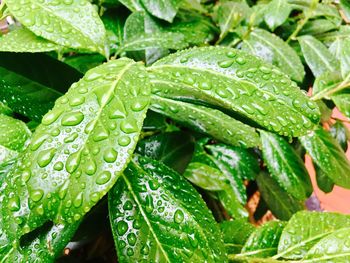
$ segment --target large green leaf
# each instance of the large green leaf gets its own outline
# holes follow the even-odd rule
[[[192,262],[196,261],[219,262],[225,262],[225,252],[219,229],[211,213],[199,194],[195,190],[182,176],[159,162],[145,157],[137,157],[130,164],[109,195],[109,209],[111,224],[120,262],[133,262],[137,261],[154,262]]]
[[[57,100],[54,109],[44,116],[42,123],[36,130],[32,137],[31,142],[6,177],[3,190],[1,192],[2,237],[0,247],[5,245],[17,248],[21,236],[36,229],[49,221],[61,225],[66,226],[79,221],[108,191],[114,184],[129,161],[138,139],[149,102],[150,87],[147,76],[143,66],[128,59],[121,59],[112,61],[91,70],[77,83],[73,84],[67,94]]]
[[[249,223],[246,220],[242,219],[241,220],[225,221],[223,221],[220,225],[221,231],[223,235],[223,237],[224,245],[228,254],[235,254],[239,253],[242,249],[245,243],[248,239],[250,235],[254,232],[255,229],[253,225]]]
[[[349,238],[350,234],[350,227],[338,230],[322,239],[309,250],[301,262],[317,262],[338,263],[343,262],[345,263],[350,261],[350,242]]]
[[[167,21],[171,23],[176,15],[177,12],[180,5],[183,0],[138,0],[141,1],[146,10],[151,14],[156,17]]]
[[[262,29],[257,28],[250,34],[248,39],[244,41],[242,48],[244,50],[262,58],[264,60],[280,68],[280,70],[284,72],[290,76],[294,81],[302,82],[305,74],[304,68],[300,59],[296,52],[286,43],[281,39],[275,35],[269,32]]]
[[[331,178],[334,183],[338,185],[346,188],[350,188],[350,163],[341,147],[337,141],[326,131],[320,128],[300,138],[302,144],[317,165],[327,176]]]
[[[258,257],[264,258],[270,256],[272,256],[276,254],[281,234],[284,227],[286,223],[279,221],[272,221],[267,223],[266,223],[260,227],[255,230],[250,236],[243,247],[240,256],[249,257]]]
[[[136,151],[140,154],[163,163],[178,172],[183,173],[187,165],[190,161],[193,153],[194,147],[194,140],[192,136],[188,133],[177,131],[179,132],[168,132],[160,134],[141,140],[138,144]]]
[[[308,212],[303,211],[294,215],[283,230],[278,247],[278,254],[273,258],[279,258],[281,257],[289,259],[302,259],[309,249],[313,247],[318,241],[341,228],[349,228],[350,224],[350,216],[333,213]],[[324,250],[319,252],[323,254]]]
[[[235,49],[219,47],[204,47],[190,49],[173,54],[156,62],[152,67],[148,68],[153,86],[153,94],[168,98],[197,100],[202,101],[228,109],[250,119],[269,130],[288,136],[298,136],[304,134],[319,121],[319,111],[317,105],[310,101],[298,88],[295,83],[289,80],[281,71],[257,58]]]
[[[43,1],[31,0],[20,2],[16,0],[6,0],[6,4],[11,13],[26,27],[37,35],[61,45],[72,48],[88,50],[105,54],[105,45],[106,33],[103,24],[94,8],[90,2],[86,0],[48,1]]]
[[[255,129],[243,123],[232,118],[220,111],[215,109],[211,109],[207,107],[161,97],[154,95],[153,94],[151,102],[151,108],[152,110],[165,115],[199,132],[210,135],[223,142],[233,145],[239,145],[245,147],[253,147],[260,144],[258,135]]]
[[[27,54],[0,52],[0,73],[1,77],[0,86],[0,101],[4,102],[14,111],[37,121],[41,120],[42,116],[52,108],[55,100],[65,92],[73,82],[77,81],[83,75],[74,69],[48,56],[41,54]]]
[[[3,52],[44,52],[57,50],[61,47],[43,38],[37,36],[26,28],[18,28],[0,37],[0,51]]]
[[[304,205],[300,202],[287,193],[284,189],[282,189],[276,181],[269,175],[264,173],[260,173],[257,177],[257,182],[261,196],[267,204],[272,213],[278,218],[282,220],[289,220],[292,216],[296,212],[304,209]]]
[[[298,38],[304,57],[306,61],[314,76],[317,77],[323,73],[328,71],[331,72],[339,70],[339,62],[335,59],[327,48],[320,41],[313,37],[309,35],[305,35]]]
[[[313,190],[309,176],[303,161],[291,146],[280,136],[267,132],[261,131],[260,134],[262,142],[262,148],[264,160],[272,177],[279,183],[279,185],[291,195],[300,201],[307,199],[311,194]]]
[[[292,10],[292,6],[285,0],[273,0],[265,7],[264,18],[264,19],[266,23],[272,31],[274,31],[276,27],[277,27],[284,23],[287,19]]]

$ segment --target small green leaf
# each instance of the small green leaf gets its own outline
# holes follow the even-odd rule
[[[290,145],[280,136],[267,132],[261,131],[260,134],[262,142],[262,148],[264,160],[272,177],[278,182],[281,187],[298,200],[302,201],[308,198],[313,191],[311,182],[303,161]]]
[[[141,2],[141,0],[119,0],[120,3],[127,7],[130,11],[135,12],[140,11],[144,11],[144,8]]]
[[[305,75],[304,68],[300,59],[296,52],[290,46],[277,36],[269,32],[262,29],[256,29],[250,34],[248,40],[245,40],[242,46],[242,49],[253,54],[260,57],[267,62],[272,64],[280,68],[284,72],[290,76],[294,81],[302,82]]]
[[[66,226],[79,221],[107,192],[114,184],[129,161],[138,139],[149,103],[150,85],[143,65],[128,59],[120,59],[111,61],[91,70],[78,82],[72,85],[67,94],[57,100],[53,109],[43,117],[42,123],[35,131],[27,148],[20,155],[18,160],[5,179],[6,184],[1,193],[1,213],[3,220],[2,234],[6,236],[6,240],[0,239],[0,247],[6,242],[15,248],[19,246],[20,238],[25,234],[36,229],[49,221]],[[8,220],[14,217],[18,220]],[[23,223],[18,224],[19,220]]]
[[[281,71],[257,58],[238,50],[220,47],[204,47],[185,50],[168,56],[158,61],[147,70],[152,73],[151,80],[153,86],[152,93],[161,97],[184,100],[197,100],[228,109],[257,123],[267,129],[286,136],[298,136],[304,134],[313,127],[319,120],[319,110],[316,104],[310,101],[299,89],[294,82],[290,81]],[[268,99],[269,105],[265,104]]]
[[[299,138],[302,144],[319,168],[338,185],[346,188],[350,188],[350,163],[338,142],[326,131],[320,128],[309,134]]]
[[[317,37],[318,34],[320,34],[333,30],[338,29],[338,26],[331,21],[326,19],[315,19],[307,22],[302,29],[299,34],[302,35],[312,35],[316,37]]]
[[[322,239],[311,248],[307,253],[301,262],[322,262],[333,263],[346,262],[350,261],[350,242],[349,238],[350,234],[350,227],[338,230],[327,236]]]
[[[343,91],[336,93],[332,96],[332,99],[335,104],[341,113],[342,113],[349,118],[350,118],[350,90],[348,89],[344,89]]]
[[[0,51],[3,52],[45,52],[50,51],[57,50],[61,49],[61,47],[43,38],[37,36],[26,28],[18,28],[0,37]]]
[[[313,165],[315,166],[316,176],[317,185],[323,192],[328,193],[332,191],[334,187],[334,182],[320,169],[317,165]]]
[[[242,251],[243,246],[255,229],[254,226],[243,219],[240,220],[226,221],[225,221],[221,223],[220,224],[221,231],[223,235],[223,237],[224,245],[228,254],[236,254]]]
[[[302,259],[307,253],[318,241],[327,236],[342,228],[350,228],[350,216],[335,213],[315,212],[309,212],[303,211],[295,214],[288,223],[284,229],[281,236],[278,248],[278,255],[274,256],[275,259],[282,257],[288,259]]]
[[[223,142],[233,145],[239,145],[245,147],[253,147],[260,144],[258,135],[255,129],[241,122],[230,117],[219,110],[213,109],[207,107],[184,102],[168,99],[153,95],[150,108],[154,111],[165,115],[182,124],[188,126],[196,131],[213,136],[215,138]]]
[[[150,262],[178,262],[187,261],[192,262],[196,261],[201,262],[206,260],[210,262],[225,262],[225,256],[224,247],[219,229],[211,213],[199,194],[195,190],[183,177],[161,163],[145,157],[139,157],[130,163],[127,169],[109,194],[109,208],[110,220],[118,253],[118,257],[121,262],[145,261]]]
[[[279,26],[283,24],[287,19],[291,13],[292,9],[291,5],[285,0],[273,0],[266,6],[265,10],[264,19],[269,28],[273,31]]]
[[[168,132],[160,134],[142,140],[137,144],[136,152],[142,155],[161,162],[178,172],[182,174],[190,161],[194,150],[194,140],[192,136],[188,133],[182,132]]]
[[[25,142],[29,139],[31,133],[26,125],[26,124],[21,121],[5,115],[1,114],[0,115],[0,145],[14,151],[21,151],[24,147]]]
[[[233,147],[228,145],[222,144],[209,144],[205,146],[206,150],[215,158],[237,172],[237,176],[243,180],[254,180],[258,174],[260,169],[258,160],[250,151],[241,147]]]
[[[0,100],[10,107],[14,112],[18,113],[37,121],[41,121],[42,116],[53,107],[55,100],[65,92],[74,81],[78,81],[83,76],[79,72],[65,64],[50,57],[42,54],[14,53],[0,52],[0,73],[1,77],[0,88]]]
[[[219,37],[219,41],[225,38],[226,35],[233,29],[238,26],[243,19],[249,18],[251,12],[250,8],[246,2],[247,1],[224,1],[222,2],[218,2],[214,9],[213,20],[217,23],[219,27],[221,32]]]
[[[261,194],[263,199],[264,199],[272,213],[278,218],[282,220],[289,220],[292,216],[296,212],[304,209],[304,205],[300,202],[291,196],[284,190],[280,187],[278,183],[269,175],[264,173],[262,173],[257,176],[257,183]]]
[[[6,4],[11,13],[26,27],[37,35],[60,45],[72,48],[87,50],[94,52],[99,52],[105,55],[105,43],[106,33],[103,24],[94,8],[90,2],[86,0],[62,1],[57,2],[29,0],[24,3],[20,3],[16,0],[6,0]]]
[[[350,138],[350,133],[347,127],[340,121],[336,121],[330,128],[330,132],[332,136],[340,145],[344,151],[346,151],[348,147],[348,143],[347,142]]]
[[[303,54],[306,61],[314,76],[317,77],[324,73],[328,71],[331,72],[339,70],[339,62],[335,59],[327,48],[320,41],[313,37],[309,35],[305,35],[298,38],[299,43],[300,43]]]
[[[182,0],[140,0],[147,11],[151,14],[156,17],[167,21],[171,23],[176,15],[177,12]]]
[[[255,230],[250,236],[242,249],[240,256],[248,257],[252,257],[263,258],[275,255],[277,251],[278,245],[282,231],[286,224],[286,223],[278,221],[272,221],[267,223],[266,223],[260,227]]]

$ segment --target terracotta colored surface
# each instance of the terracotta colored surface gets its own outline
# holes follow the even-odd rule
[[[305,160],[306,166],[309,172],[313,185],[315,193],[319,200],[320,200],[322,209],[327,211],[331,211],[345,213],[350,214],[350,190],[345,189],[337,186],[336,185],[331,193],[326,194],[319,189],[317,187],[315,176],[315,171],[312,164],[311,160],[308,155]],[[345,119],[336,109],[333,113],[333,116],[341,119]],[[350,158],[350,150],[348,148],[347,154],[349,160]],[[350,123],[346,123],[347,126],[350,130]]]

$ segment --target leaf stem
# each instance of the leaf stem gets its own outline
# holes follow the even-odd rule
[[[308,21],[312,16],[316,8],[319,1],[320,0],[312,0],[312,1],[308,10],[305,15],[304,19],[300,20],[298,24],[296,29],[293,32],[288,38],[286,41],[286,43],[288,43],[292,40],[295,40],[297,36],[301,30]]]

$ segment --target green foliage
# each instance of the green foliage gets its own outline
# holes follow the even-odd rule
[[[3,31],[0,35],[0,262],[86,262],[171,262],[346,262],[350,260],[350,217],[341,214],[307,212],[305,203],[313,189],[304,162],[305,153],[311,156],[316,170],[316,180],[320,189],[328,194],[335,185],[350,189],[350,163],[345,156],[349,135],[346,124],[350,115],[350,48],[349,1],[287,0],[256,1],[142,0],[5,0],[0,2],[0,24]],[[345,117],[337,119],[330,114],[336,109],[343,113]],[[266,222],[272,215],[277,219]]]

